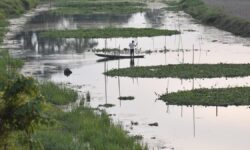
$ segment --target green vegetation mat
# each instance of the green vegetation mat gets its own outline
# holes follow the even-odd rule
[[[56,7],[58,8],[50,11],[51,13],[67,15],[80,15],[99,14],[130,14],[138,12],[141,12],[146,10],[145,5],[146,7],[146,4],[137,2],[118,2],[120,1],[115,2],[111,2],[105,1],[107,2],[101,1],[96,1],[92,2],[88,1],[75,1],[71,2],[57,2]]]
[[[121,76],[132,77],[153,78],[163,78],[167,77],[186,78],[203,78],[224,77],[230,77],[249,76],[250,74],[250,64],[193,64],[181,64],[177,65],[172,65],[156,66],[136,67],[130,68],[114,69],[104,73],[107,75],[112,76]]]
[[[182,91],[175,93],[165,94],[161,96],[160,95],[160,99],[166,102],[171,105],[195,105],[214,106],[218,106],[239,105],[250,105],[250,87],[236,87],[238,88],[233,88],[213,89],[199,89],[188,91]]]
[[[52,38],[106,38],[125,37],[148,37],[168,35],[171,36],[169,35],[179,34],[179,32],[178,31],[170,30],[153,29],[149,28],[105,28],[103,29],[89,29],[69,30],[63,31],[55,30],[42,32],[40,33],[43,37]]]
[[[200,20],[201,22],[205,24],[214,26],[220,29],[231,32],[237,35],[250,37],[250,21],[235,17],[233,17],[224,13],[223,11],[217,8],[207,6],[200,0],[182,0],[179,4],[180,8],[186,12],[187,13],[191,15],[196,19]]]

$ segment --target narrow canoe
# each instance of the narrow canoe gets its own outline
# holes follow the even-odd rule
[[[118,59],[131,58],[131,56],[129,55],[119,54],[121,55],[108,54],[100,53],[96,53],[94,54],[100,57],[103,57],[111,59]],[[133,58],[144,58],[144,55],[134,55]]]

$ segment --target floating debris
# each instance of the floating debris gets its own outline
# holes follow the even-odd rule
[[[195,32],[197,30],[190,29],[185,30],[183,31],[191,32]]]
[[[64,75],[68,77],[69,76],[72,74],[72,71],[68,68],[67,67],[64,71]]]
[[[147,124],[150,126],[158,126],[160,125],[156,122],[152,123]]]
[[[117,99],[122,100],[134,100],[136,98],[133,96],[121,96]]]
[[[140,123],[132,121],[131,121],[131,125],[134,125],[136,126]]]
[[[101,104],[97,107],[103,107],[108,108],[116,106],[113,104],[107,104],[109,103],[105,104]]]

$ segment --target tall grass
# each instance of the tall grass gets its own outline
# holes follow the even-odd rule
[[[135,138],[129,137],[121,127],[113,124],[106,113],[102,112],[99,115],[95,113],[89,108],[81,107],[69,113],[61,113],[56,116],[58,121],[58,125],[56,128],[46,129],[39,131],[36,135],[44,146],[45,149],[50,150],[67,150],[84,149],[107,150],[139,150],[146,149],[141,146]]]
[[[45,81],[41,83],[39,87],[42,95],[44,96],[47,101],[48,102],[57,105],[65,105],[71,103],[69,102],[74,102],[76,101],[78,97],[78,93],[74,90],[68,87],[64,84],[56,84],[52,82],[48,81]]]

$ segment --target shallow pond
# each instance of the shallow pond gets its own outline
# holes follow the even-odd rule
[[[236,78],[228,78],[194,79],[186,80],[175,78],[158,79],[132,78],[117,77],[115,78],[107,77],[102,74],[105,71],[114,68],[167,64],[190,63],[250,63],[250,38],[241,38],[215,28],[202,25],[199,24],[188,15],[182,12],[170,12],[157,9],[152,9],[152,11],[120,17],[115,16],[93,16],[89,17],[77,16],[49,16],[44,13],[31,19],[24,29],[24,31],[16,36],[12,43],[18,45],[11,51],[14,56],[23,58],[27,61],[22,71],[25,75],[31,75],[39,79],[52,80],[56,82],[65,82],[79,88],[77,89],[84,93],[90,90],[91,98],[90,106],[97,107],[101,104],[110,103],[116,106],[106,109],[108,113],[112,115],[113,120],[117,122],[121,122],[130,133],[136,135],[142,135],[144,138],[144,142],[148,143],[150,148],[160,149],[193,150],[209,150],[214,149],[221,150],[248,149],[250,145],[248,140],[250,137],[250,110],[248,106],[212,107],[194,106],[190,107],[184,106],[170,106],[157,99],[157,95],[167,92],[176,92],[182,90],[190,90],[196,88],[213,88],[243,86],[249,86],[250,82],[250,77]],[[59,39],[55,40],[42,38],[38,35],[39,30],[56,29],[73,29],[96,26],[100,27],[111,26],[126,27],[149,27],[180,30],[183,34],[166,37],[164,36],[155,37],[96,39]],[[131,40],[137,41],[140,52],[153,51],[151,54],[146,54],[145,59],[135,59],[133,63],[129,60],[119,60],[105,61],[97,57],[91,50],[104,47],[126,49]],[[118,96],[134,96],[136,100],[128,101],[119,101]],[[67,77],[63,75],[63,71],[66,67],[70,68],[73,72],[72,76]],[[160,126],[150,126],[147,124],[157,122]],[[138,126],[131,125],[131,121],[138,122]],[[167,53],[161,53],[165,48],[169,50]]]

